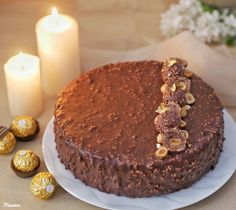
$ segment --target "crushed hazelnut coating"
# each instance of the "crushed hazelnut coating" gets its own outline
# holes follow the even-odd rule
[[[177,83],[177,87],[182,90],[186,90],[187,88],[186,84],[183,82],[181,81]]]
[[[188,111],[191,107],[188,105],[184,105],[186,106],[181,107],[181,109],[180,113],[181,117],[186,117],[187,115],[187,109]]]
[[[188,139],[189,137],[189,135],[187,131],[185,130],[181,130],[181,134],[184,138]]]
[[[167,90],[167,85],[165,84],[163,86],[162,84],[160,91],[161,89],[162,94],[163,93]]]
[[[35,120],[31,116],[21,115],[22,116],[18,116],[12,121],[11,126],[10,128],[12,132],[13,132],[16,137],[27,137],[32,135],[36,132],[37,128],[37,124]]]
[[[171,91],[174,92],[176,91],[176,84],[174,82],[173,84],[170,88]]]
[[[162,146],[155,152],[157,153],[155,153],[158,158],[164,158],[168,153],[168,151],[166,147]]]
[[[163,137],[161,133],[160,132],[157,136],[157,141],[158,143],[162,143]]]
[[[187,70],[184,71],[184,75],[186,78],[190,78],[194,75],[193,74],[191,71]]]
[[[186,126],[187,124],[185,121],[181,120],[180,127],[182,128]]]
[[[195,100],[194,96],[190,93],[188,93],[190,92],[186,93],[185,97],[186,95],[186,101],[188,104],[192,104],[196,101]]]
[[[189,105],[185,105],[186,110],[190,110],[191,108],[191,106]]]
[[[0,154],[8,154],[13,151],[14,147],[15,149],[16,141],[15,137],[12,132],[8,131],[10,132],[7,132],[4,136],[0,138]]]
[[[30,150],[19,150],[15,155],[13,159],[13,163],[15,167],[16,168],[21,171],[23,172],[27,172],[32,171],[39,165],[39,160],[37,155],[35,154]]]
[[[174,65],[176,63],[177,63],[176,59],[169,59],[166,63],[167,66],[170,67]]]
[[[158,150],[161,146],[161,144],[157,143],[156,146],[156,147]]]
[[[41,172],[37,174],[33,177],[33,178],[30,185],[30,189],[33,194],[37,197],[41,199],[47,199],[51,197],[55,192],[56,186],[56,181],[52,174],[48,172]]]
[[[160,114],[165,112],[170,109],[166,106],[165,105],[164,103],[161,103],[159,107],[158,105],[158,109],[157,107],[156,112]]]
[[[183,117],[187,116],[187,111],[185,106],[183,106],[182,108],[181,106],[181,110],[180,113],[181,117]]]

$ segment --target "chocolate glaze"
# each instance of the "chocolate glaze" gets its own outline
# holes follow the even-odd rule
[[[133,197],[141,197],[165,194],[188,187],[197,181],[217,163],[223,143],[223,121],[222,106],[211,87],[193,74],[191,91],[196,99],[184,120],[188,125],[184,128],[189,132],[188,146],[184,151],[169,154],[161,160],[155,156],[156,148],[156,132],[153,120],[156,115],[155,111],[162,101],[162,95],[160,88],[163,83],[161,76],[162,63],[155,61],[140,61],[111,64],[95,69],[83,75],[69,84],[61,93],[55,107],[55,114],[54,127],[56,146],[60,160],[76,177],[86,184],[104,192]]]

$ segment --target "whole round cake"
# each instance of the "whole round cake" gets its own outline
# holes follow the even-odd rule
[[[66,168],[72,172],[74,176],[86,184],[104,192],[133,197],[141,197],[165,194],[189,187],[216,165],[222,149],[224,128],[222,106],[213,89],[198,77],[187,70],[187,62],[178,58],[170,58],[163,62],[151,61],[126,62],[106,65],[88,72],[70,83],[61,93],[55,106],[54,123],[55,140],[59,158]]]

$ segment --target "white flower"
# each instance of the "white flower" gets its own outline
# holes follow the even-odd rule
[[[224,31],[224,37],[229,36],[227,35],[232,36],[236,36],[236,17],[234,15],[230,14],[231,15],[225,16],[223,18],[224,24],[223,31],[224,29],[223,33]]]
[[[230,16],[225,16],[224,19],[224,23],[235,28],[233,29],[236,29],[236,17],[232,14],[228,15]]]
[[[172,36],[184,30],[188,30],[192,32],[196,36],[205,42],[210,43],[215,42],[219,42],[228,36],[236,36],[236,18],[233,14],[229,14],[229,10],[225,9],[222,13],[215,9],[212,13],[204,11],[201,4],[199,0],[180,0],[179,4],[174,4],[165,12],[161,16],[161,20],[160,27],[162,34],[168,37]]]
[[[175,4],[171,5],[170,9],[161,15],[161,23],[160,25],[163,35],[168,36],[172,36],[184,30],[188,30],[189,26],[194,27],[194,24],[193,19],[194,19],[198,16],[201,11],[201,6],[199,2],[195,0],[181,0],[179,4]]]
[[[219,42],[221,39],[221,29],[220,14],[219,12],[215,10],[212,14],[207,12],[202,13],[196,20],[196,26],[194,31],[193,29],[193,33],[202,40],[208,43],[215,42]]]

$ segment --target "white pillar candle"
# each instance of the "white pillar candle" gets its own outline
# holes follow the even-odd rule
[[[35,56],[23,53],[19,53],[8,60],[4,67],[7,89],[9,106],[11,115],[15,117],[15,116],[20,115],[28,115],[36,117],[42,112],[43,105],[42,101],[41,84],[39,62],[39,58]]]
[[[41,70],[43,89],[46,94],[52,96],[57,96],[58,92],[70,81],[75,78],[79,74],[80,70],[79,65],[79,48],[78,25],[76,20],[71,17],[66,15],[58,14],[54,7],[51,15],[44,17],[37,22],[36,28],[37,42],[41,65]]]

